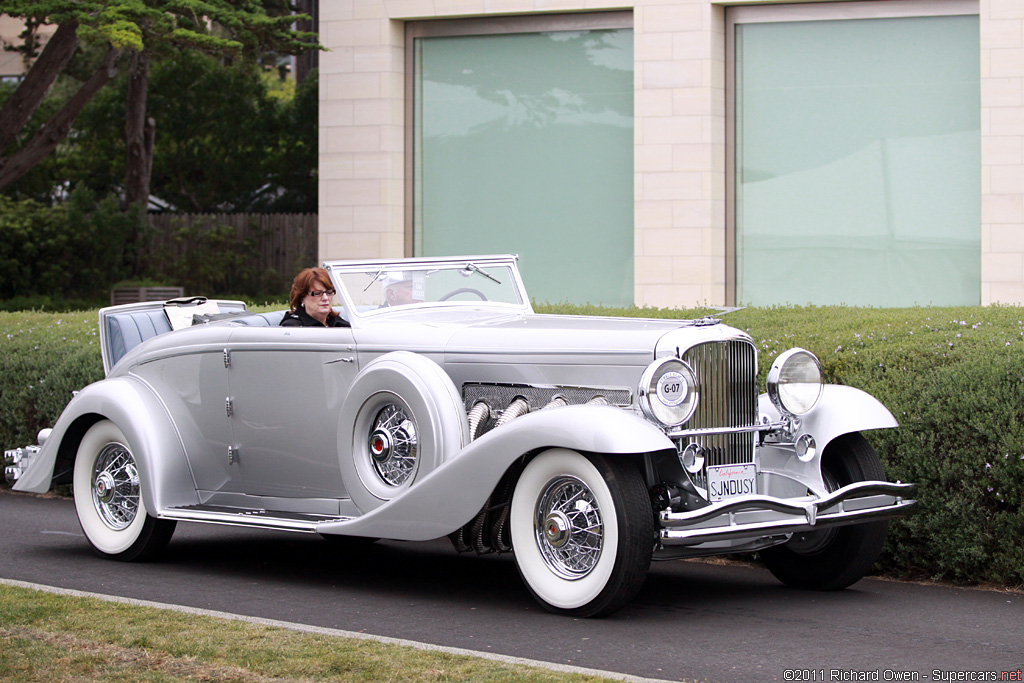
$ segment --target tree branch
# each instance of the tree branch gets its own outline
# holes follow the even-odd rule
[[[148,55],[144,51],[133,53],[128,71],[128,86],[126,104],[126,189],[125,204],[141,203],[143,207],[148,206],[152,163],[152,127],[156,123],[146,117],[149,70]]]
[[[67,136],[76,117],[101,88],[117,75],[117,66],[122,51],[111,46],[108,50],[101,65],[97,70],[27,144],[9,157],[0,157],[0,191],[19,179],[55,149]]]
[[[66,22],[59,25],[39,56],[15,91],[0,109],[0,154],[13,141],[38,108],[58,76],[63,71],[78,45],[77,30],[78,22]]]

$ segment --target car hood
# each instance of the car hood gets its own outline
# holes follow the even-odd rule
[[[522,363],[612,363],[622,365],[645,365],[658,356],[674,354],[698,343],[731,339],[750,339],[745,333],[714,320],[673,320],[482,312],[425,316],[409,314],[382,319],[356,332],[357,341],[363,349],[385,351],[397,348],[428,353],[443,353],[446,361],[462,363],[489,362],[498,356],[505,362]]]

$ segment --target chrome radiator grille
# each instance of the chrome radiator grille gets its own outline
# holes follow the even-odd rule
[[[684,429],[711,429],[725,427],[742,427],[755,425],[758,417],[756,353],[752,344],[738,339],[724,342],[709,342],[688,349],[683,355],[683,360],[688,363],[696,375],[700,396],[696,412]],[[683,439],[682,447],[695,442],[704,449],[705,466],[748,463],[753,461],[755,432],[720,434],[694,436]]]

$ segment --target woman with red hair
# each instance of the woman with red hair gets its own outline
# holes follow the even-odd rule
[[[327,271],[322,268],[305,268],[293,280],[290,296],[290,309],[285,315],[280,324],[281,326],[296,327],[349,327],[349,323],[343,319],[332,309],[332,303],[336,293]]]

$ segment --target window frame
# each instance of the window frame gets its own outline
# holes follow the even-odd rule
[[[737,306],[737,268],[736,181],[737,159],[736,122],[736,28],[738,24],[897,18],[955,16],[980,16],[980,0],[859,0],[847,2],[820,2],[780,5],[771,4],[730,6],[726,8],[726,58],[725,91],[726,113],[726,141],[725,264],[726,306]]]
[[[404,251],[406,257],[415,257],[415,187],[418,158],[415,136],[415,61],[416,57],[415,42],[419,38],[497,35],[562,31],[576,31],[610,29],[634,29],[633,11],[602,11],[558,14],[522,15],[410,21],[405,23],[404,142]]]

